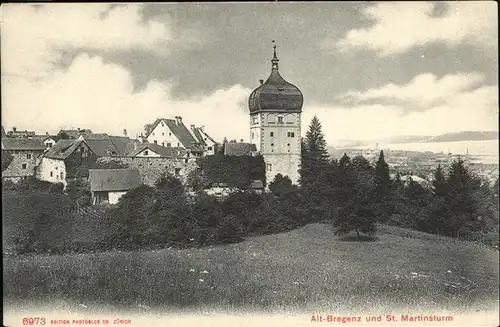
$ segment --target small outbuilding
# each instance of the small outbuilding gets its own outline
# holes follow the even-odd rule
[[[92,196],[92,204],[97,205],[103,203],[116,204],[123,195],[129,191],[141,185],[142,181],[140,175],[139,170],[135,169],[89,169],[89,179]]]

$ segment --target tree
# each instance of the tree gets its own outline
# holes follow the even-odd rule
[[[360,232],[371,235],[375,234],[376,228],[376,214],[373,201],[375,190],[375,181],[373,175],[363,172],[358,173],[353,171],[355,169],[348,169],[347,174],[350,175],[350,180],[355,179],[355,183],[347,191],[349,196],[345,204],[341,209],[338,216],[333,222],[337,235],[345,234],[355,230],[359,240],[361,237]]]
[[[301,164],[299,172],[300,172],[300,185],[305,188],[317,187],[323,179],[323,174],[328,164],[328,160],[329,156],[327,151],[321,124],[317,116],[314,116],[310,123],[309,128],[306,134],[306,138],[303,141]]]
[[[278,173],[275,177],[273,181],[269,184],[269,189],[271,193],[277,196],[280,196],[287,193],[292,192],[296,189],[292,183],[292,182],[288,176],[282,176],[284,175]]]
[[[389,169],[389,167],[385,160],[384,153],[383,151],[380,151],[379,159],[377,160],[375,168],[375,172],[377,185],[380,191],[386,192],[389,188],[391,184]]]
[[[486,222],[480,218],[478,198],[473,194],[480,190],[480,180],[469,171],[461,158],[453,162],[449,170],[446,182],[446,193],[442,196],[434,200],[431,209],[431,214],[429,223],[437,233],[443,234],[448,236],[459,237],[466,235],[470,235],[483,231]]]
[[[12,162],[13,158],[12,154],[9,151],[5,151],[3,148],[1,151],[1,155],[2,167],[1,165],[2,172],[6,170]]]
[[[434,179],[432,183],[435,195],[438,196],[445,196],[447,192],[447,182],[442,168],[439,164],[434,174]]]

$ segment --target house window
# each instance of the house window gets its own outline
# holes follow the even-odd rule
[[[171,143],[167,143],[167,147],[171,147]]]
[[[148,155],[148,151],[146,149],[144,152],[144,155],[148,156],[146,155]]]
[[[294,132],[288,132],[287,135],[288,137],[292,137],[292,139],[295,135]]]
[[[62,172],[61,171],[60,176],[61,180],[65,179],[64,178],[64,173]]]
[[[273,137],[274,136],[274,132],[270,132],[270,137]]]
[[[271,143],[271,146],[274,146],[274,143]]]
[[[50,177],[53,177],[53,172],[51,170],[50,175]]]
[[[214,148],[210,146],[211,147],[208,147],[209,152],[210,151]]]
[[[162,142],[162,146],[165,146],[165,144],[166,143]]]
[[[171,132],[169,132],[169,136],[171,136]]]
[[[27,165],[26,164],[22,164],[22,169],[26,169],[27,167]]]
[[[164,133],[162,131],[162,136],[164,136]]]
[[[162,121],[161,126],[164,127],[164,123]]]
[[[59,180],[59,175],[56,175],[56,179]]]
[[[272,171],[272,164],[267,164],[267,171]]]
[[[177,147],[180,147],[180,143],[177,143]]]
[[[154,140],[154,143],[157,144],[157,140]]]
[[[32,155],[29,153],[25,156],[27,156],[27,159],[32,159]]]
[[[189,161],[189,159],[185,159],[185,163],[188,163]]]
[[[278,123],[282,124],[283,122],[283,117],[278,117]]]
[[[175,168],[175,176],[180,176],[180,170],[182,169],[178,168]]]

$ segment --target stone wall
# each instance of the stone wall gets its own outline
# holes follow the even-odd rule
[[[9,179],[15,181],[35,175],[35,169],[38,165],[40,156],[43,154],[43,151],[26,151],[18,150],[14,152],[11,151],[13,157],[12,161],[5,171],[2,172],[2,178]],[[30,157],[28,160],[28,155]]]
[[[163,175],[166,173],[176,176],[184,183],[187,181],[187,177],[191,171],[195,170],[199,167],[194,160],[189,160],[186,164],[185,160],[168,158],[146,157],[100,157],[97,162],[103,162],[118,161],[128,165],[131,168],[136,168],[138,169],[145,185],[154,186],[155,182]]]

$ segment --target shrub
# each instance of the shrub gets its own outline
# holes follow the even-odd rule
[[[217,242],[217,224],[219,219],[223,216],[222,207],[215,197],[202,194],[195,197],[192,207],[192,213],[195,225],[195,232],[194,230],[195,238],[199,246],[203,246],[213,244]]]
[[[217,227],[217,243],[227,244],[230,243],[234,243],[239,242],[243,240],[244,233],[244,229],[242,224],[240,220],[238,219],[236,215],[226,215],[219,220]]]

